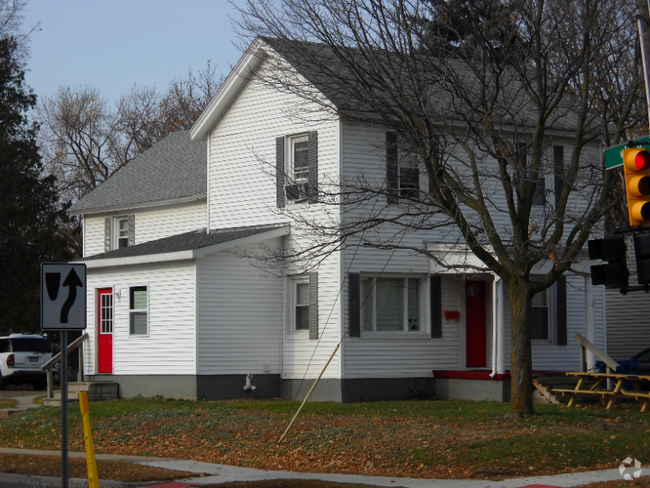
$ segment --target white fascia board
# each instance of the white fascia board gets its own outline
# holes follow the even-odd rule
[[[120,205],[109,207],[104,207],[79,211],[67,212],[73,215],[91,215],[109,213],[119,212],[156,207],[162,207],[186,203],[198,202],[206,200],[206,194],[198,194],[189,196],[172,199],[134,204]]]
[[[262,47],[263,43],[260,39],[256,39],[250,46],[226,78],[216,93],[195,123],[190,131],[189,136],[191,140],[207,140],[210,132],[221,117],[226,111],[258,67],[267,56],[266,52]]]
[[[227,250],[238,247],[241,247],[267,240],[288,235],[290,232],[290,226],[284,226],[261,233],[249,236],[202,248],[193,251],[195,258],[202,258],[210,254]]]
[[[266,240],[283,236],[290,233],[290,226],[284,226],[261,233],[201,248],[194,250],[182,251],[170,253],[149,254],[145,255],[119,258],[94,260],[80,260],[74,262],[85,263],[88,268],[104,268],[108,267],[138,265],[175,261],[192,260],[205,257],[207,255],[231,249],[237,247],[245,246]]]
[[[103,268],[119,266],[124,266],[146,264],[186,260],[194,259],[193,250],[170,253],[150,254],[146,255],[108,259],[90,260],[80,260],[74,262],[84,263],[88,269],[97,268]]]

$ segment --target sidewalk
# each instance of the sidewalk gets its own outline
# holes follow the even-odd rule
[[[176,459],[167,459],[139,456],[97,454],[96,459],[101,460],[123,461],[148,466],[190,472],[202,476],[179,481],[195,486],[240,481],[250,481],[280,479],[308,479],[348,483],[368,484],[389,487],[420,488],[520,488],[532,485],[544,485],[556,487],[572,487],[597,482],[619,480],[623,479],[618,469],[535,477],[510,479],[501,481],[479,480],[437,480],[323,473],[305,473],[278,471],[272,471]],[[0,448],[0,452],[10,454],[44,455],[59,456],[60,451],[46,451],[6,448]],[[112,482],[106,484],[102,480],[102,486],[144,486],[155,487],[157,483],[143,484],[131,484]],[[84,458],[84,453],[70,452],[69,457]],[[643,470],[642,475],[650,476],[650,467]],[[20,475],[0,475],[0,481],[5,476],[15,477]],[[158,485],[165,486],[164,482]]]

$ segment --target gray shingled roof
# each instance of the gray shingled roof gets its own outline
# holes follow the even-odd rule
[[[94,213],[121,208],[144,206],[167,201],[189,201],[205,198],[207,190],[207,162],[206,141],[191,141],[185,131],[170,134],[118,171],[102,184],[71,207],[68,212],[74,215]]]
[[[374,120],[373,106],[377,107],[382,94],[382,84],[369,81],[366,87],[361,81],[364,77],[363,72],[369,69],[367,55],[354,47],[338,47],[336,53],[331,45],[261,36],[260,38],[271,47],[321,92],[341,113]],[[517,127],[536,127],[538,116],[534,102],[526,93],[517,74],[512,71],[508,82],[508,73],[504,73],[500,85],[500,110],[494,115],[500,123]],[[446,121],[453,120],[464,124],[463,110],[470,110],[462,100],[454,96],[453,86],[439,88],[446,83],[438,74],[423,72],[417,74],[423,86],[429,86],[432,104],[427,108],[436,112],[428,114]],[[580,99],[568,93],[561,101],[548,127],[557,130],[575,130],[579,121]],[[395,71],[395,78],[399,78],[405,72],[402,97],[416,96],[408,91],[412,85],[408,73],[413,68],[412,61],[383,51],[376,51],[376,60]],[[440,60],[440,69],[447,67],[462,79],[468,80],[464,89],[467,95],[473,88],[471,81],[475,77],[468,65],[461,61]],[[393,91],[383,94],[387,100],[394,99]],[[476,97],[480,97],[479,86],[477,82],[476,87]],[[362,74],[352,72],[355,65]],[[428,59],[424,67],[436,61]],[[412,103],[416,107],[416,97]]]
[[[193,231],[160,239],[129,247],[110,251],[100,254],[80,259],[78,261],[85,261],[121,258],[179,252],[195,250],[263,233],[278,228],[278,225],[269,225],[265,226],[253,226],[241,228],[215,230],[207,234],[205,229]]]

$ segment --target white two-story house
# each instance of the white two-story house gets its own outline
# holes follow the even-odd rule
[[[303,397],[323,371],[323,375],[312,397],[316,400],[346,401],[446,396],[507,400],[509,395],[510,315],[506,289],[492,273],[442,268],[423,254],[402,249],[385,251],[362,246],[346,246],[315,259],[282,264],[283,253],[314,244],[303,221],[346,224],[353,211],[318,199],[345,179],[394,177],[398,193],[427,184],[422,170],[398,168],[393,132],[378,125],[353,122],[286,90],[277,89],[256,77],[272,64],[287,63],[288,74],[312,82],[297,62],[288,63],[280,48],[258,38],[242,57],[190,132],[169,135],[71,208],[84,219],[84,258],[87,268],[89,346],[85,354],[85,367],[90,380],[118,382],[122,397],[158,395],[189,398]],[[604,346],[604,291],[590,286],[589,277],[569,273],[534,299],[533,366],[537,371],[579,370],[579,346],[572,337],[588,330],[595,343]],[[401,245],[425,246],[458,262],[479,263],[465,248],[450,245],[434,229],[401,235]],[[551,159],[571,150],[571,140],[559,134],[549,147]],[[457,389],[449,379],[475,380]],[[588,271],[587,261],[575,267]]]

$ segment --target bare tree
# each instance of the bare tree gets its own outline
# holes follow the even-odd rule
[[[161,94],[151,87],[140,88],[135,86],[121,99],[118,110],[122,123],[122,129],[126,137],[134,143],[135,150],[139,153],[146,149],[170,133],[185,130],[189,130],[216,92],[222,80],[217,78],[215,74],[215,69],[208,60],[206,69],[200,71],[195,75],[192,69],[188,69],[187,78],[175,78],[170,84],[167,92]]]
[[[116,113],[112,111],[97,89],[87,86],[83,86],[74,91],[68,87],[60,87],[55,96],[43,98],[38,108],[41,127],[41,150],[48,170],[58,178],[60,191],[63,197],[68,200],[75,200],[91,191],[104,181],[133,157],[123,139],[120,129],[120,120]]]
[[[247,0],[239,30],[245,40],[259,35],[313,83],[307,85],[288,74],[283,62],[261,75],[261,81],[322,105],[325,110],[349,119],[383,126],[399,134],[395,142],[416,153],[428,181],[427,189],[400,190],[388,179],[379,182],[365,177],[342,182],[336,194],[322,195],[323,200],[346,206],[345,222],[313,222],[297,213],[292,216],[312,237],[313,245],[280,258],[287,260],[316,259],[345,246],[363,245],[386,249],[404,249],[399,238],[378,238],[380,228],[394,229],[394,235],[426,229],[448,229],[448,243],[456,237],[482,262],[475,271],[491,271],[500,277],[508,288],[512,313],[511,416],[532,415],[531,301],[533,296],[551,286],[578,259],[589,234],[601,224],[603,217],[617,202],[608,195],[617,173],[604,170],[599,149],[603,141],[614,143],[628,136],[642,118],[638,55],[633,2],[626,0],[507,0],[488,2],[473,0]],[[549,156],[550,135],[572,139],[572,152],[562,157]],[[453,269],[454,265],[423,246],[409,248]],[[548,190],[539,184],[545,175],[553,175],[557,188]],[[533,277],[545,263],[548,271]],[[402,202],[397,213],[392,202]]]
[[[186,79],[173,79],[167,91],[161,94],[153,87],[134,87],[123,96],[114,109],[95,87],[83,86],[77,88],[61,87],[54,96],[43,98],[38,107],[39,121],[41,125],[40,140],[41,149],[47,169],[57,176],[60,190],[65,199],[75,201],[94,189],[114,173],[162,138],[173,132],[189,129],[215,92],[220,82],[216,77],[214,69],[208,61],[207,68],[195,76],[190,68]]]
[[[0,0],[0,37],[11,37],[16,45],[15,52],[18,62],[24,65],[29,51],[27,43],[30,35],[39,28],[40,23],[33,26],[24,31],[22,23],[24,19],[22,12],[28,3],[28,0]]]

